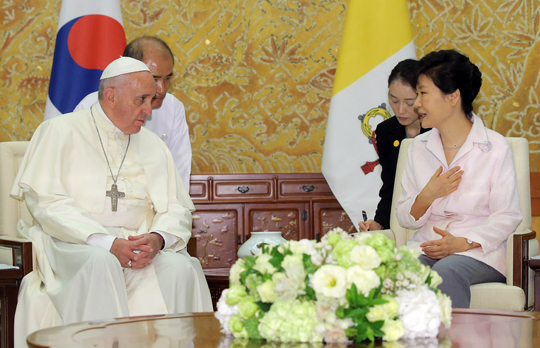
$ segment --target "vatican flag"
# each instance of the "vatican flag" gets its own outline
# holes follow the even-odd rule
[[[406,0],[350,0],[343,35],[338,61],[326,133],[322,163],[322,171],[334,194],[358,230],[358,222],[362,220],[362,209],[368,213],[368,218],[373,219],[379,199],[378,195],[381,185],[378,157],[372,137],[377,124],[391,116],[388,101],[388,78],[391,71],[398,62],[410,58],[416,58]]]
[[[119,0],[63,0],[60,14],[47,101],[44,118],[46,120],[58,115],[71,112],[85,96],[98,90],[99,82],[102,72],[109,63],[121,56],[126,45],[126,40],[123,26],[121,9]]]

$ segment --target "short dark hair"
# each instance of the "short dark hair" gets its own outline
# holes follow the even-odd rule
[[[143,36],[145,37],[140,37],[132,41],[126,46],[122,56],[133,58],[142,61],[144,60],[144,48],[145,44],[151,43],[160,45],[167,50],[171,57],[172,62],[174,67],[174,56],[170,48],[165,41],[157,37],[153,36]]]
[[[392,70],[389,76],[388,81],[388,86],[396,80],[402,80],[405,84],[410,85],[414,90],[416,83],[416,79],[417,77],[416,72],[418,61],[413,59],[405,59],[397,64]]]
[[[472,119],[472,114],[473,108],[472,104],[479,92],[482,84],[482,74],[477,66],[471,62],[467,56],[455,50],[451,49],[431,52],[422,58],[418,64],[417,77],[423,75],[431,79],[436,86],[445,94],[450,94],[459,89],[461,97],[461,107],[469,119]]]

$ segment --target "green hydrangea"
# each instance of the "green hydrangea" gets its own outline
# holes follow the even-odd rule
[[[380,257],[383,263],[390,262],[394,260],[394,256],[395,242],[389,239],[384,235],[380,233],[375,233],[369,238],[365,239],[365,244],[371,246],[376,250]]]
[[[327,238],[328,244],[329,244],[333,246],[337,244],[338,242],[342,240],[342,236],[338,233],[329,233],[327,234]]]
[[[247,293],[245,287],[242,285],[235,285],[230,287],[228,293],[227,292],[226,302],[229,306],[233,306],[240,302],[241,299],[246,297]]]
[[[333,250],[333,260],[337,261],[338,265],[343,267],[348,268],[354,265],[350,257],[350,253],[353,248],[359,244],[351,239],[341,239],[335,246]]]
[[[320,322],[317,315],[315,304],[309,301],[293,300],[289,301],[280,301],[273,304],[270,309],[260,321],[258,329],[262,337],[270,341],[293,342],[321,342],[323,337],[314,330]]]
[[[238,313],[243,319],[247,319],[255,315],[259,309],[259,306],[257,305],[252,297],[246,297],[241,299],[238,305]]]
[[[229,329],[236,339],[237,338],[249,338],[248,333],[245,327],[244,328],[244,323],[239,315],[233,315],[229,321]]]
[[[412,249],[402,246],[397,252],[395,256],[394,263],[395,266],[393,276],[394,276],[398,273],[404,273],[407,271],[421,276],[422,272],[422,264],[418,259],[419,253]]]

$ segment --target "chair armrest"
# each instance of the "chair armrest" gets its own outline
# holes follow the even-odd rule
[[[526,307],[527,308],[529,274],[529,241],[536,239],[536,231],[526,230],[512,234],[509,238],[513,238],[512,248],[513,246],[513,285],[521,288],[525,291]]]
[[[33,270],[33,266],[32,243],[29,241],[24,239],[18,238],[13,238],[2,236],[0,239],[0,246],[7,247],[12,249],[12,256],[13,264],[19,267],[22,271],[22,277],[29,273]]]

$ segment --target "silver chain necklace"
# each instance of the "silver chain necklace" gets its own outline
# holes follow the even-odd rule
[[[130,144],[130,135],[128,135],[128,143],[121,163],[119,167],[118,172],[115,178],[111,167],[101,138],[100,133],[95,120],[92,109],[90,109],[93,120],[98,136],[108,167],[110,171],[113,182],[112,186],[110,191],[106,191],[106,196],[111,198],[111,207],[113,212],[117,211],[118,198],[125,197],[125,192],[119,192],[117,188],[117,184],[116,184]]]
[[[455,150],[460,148],[464,145],[463,144],[458,146],[452,147],[447,147],[441,142],[442,145],[444,149],[451,150]]]

